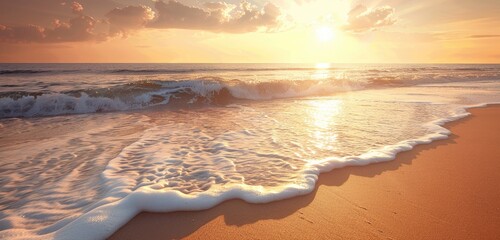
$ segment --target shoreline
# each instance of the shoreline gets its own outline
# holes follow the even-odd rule
[[[439,239],[458,239],[473,238],[492,239],[500,233],[496,226],[500,223],[500,190],[495,188],[494,182],[500,180],[500,159],[500,151],[495,148],[500,139],[495,133],[500,132],[500,105],[490,105],[483,108],[469,108],[470,116],[443,125],[452,132],[449,138],[415,146],[412,150],[399,153],[395,160],[358,167],[345,167],[321,174],[313,192],[307,195],[264,204],[252,204],[239,200],[230,200],[210,209],[196,212],[140,213],[111,236],[110,239],[160,238],[164,239],[191,238],[261,238],[265,239],[284,238],[337,238],[420,239],[424,238]],[[474,164],[470,157],[484,161],[490,161],[486,164]]]

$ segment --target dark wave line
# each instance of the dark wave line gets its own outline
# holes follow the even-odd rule
[[[81,72],[78,70],[41,70],[21,69],[17,69],[15,70],[0,70],[0,75],[17,75],[15,74],[24,75],[35,74],[54,73],[72,73]]]
[[[109,73],[128,74],[151,73],[151,74],[160,73],[174,73],[172,74],[179,73],[190,73],[195,72],[198,70],[196,69],[187,69],[183,70],[181,69],[177,70],[171,69],[173,70],[161,69],[143,69],[139,70],[127,69],[120,69],[116,70],[110,70],[102,72],[104,73]]]
[[[0,70],[0,74],[4,75],[11,74],[32,74],[43,73],[52,72],[48,70]]]

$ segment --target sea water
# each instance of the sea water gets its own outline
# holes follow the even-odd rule
[[[311,193],[320,173],[347,166],[355,166],[392,160],[398,152],[409,150],[416,145],[447,137],[450,133],[442,124],[466,116],[468,107],[500,102],[500,65],[452,65],[246,64],[0,64],[0,239],[42,238],[69,239],[104,239],[141,211],[163,212],[209,209],[225,200],[237,198],[253,203],[263,203]]]

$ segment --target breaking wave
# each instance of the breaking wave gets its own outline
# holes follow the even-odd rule
[[[263,100],[326,95],[363,88],[364,83],[337,79],[335,80],[316,80],[257,82],[252,83],[235,80],[230,81],[214,80],[168,81],[142,81],[106,88],[89,89],[50,93],[44,92],[10,92],[0,93],[0,118],[51,116],[69,114],[76,114],[133,110],[146,108],[159,105],[163,105],[176,108],[183,107],[195,107],[217,105],[225,105],[244,100]]]

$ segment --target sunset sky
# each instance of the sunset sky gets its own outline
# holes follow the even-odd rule
[[[317,62],[380,63],[500,63],[500,0],[390,0],[364,1],[332,0],[224,0],[220,1],[188,0],[171,1],[131,0],[80,0],[76,1],[54,0],[19,0],[15,1],[0,1],[0,62],[230,62],[288,62],[313,63]]]

